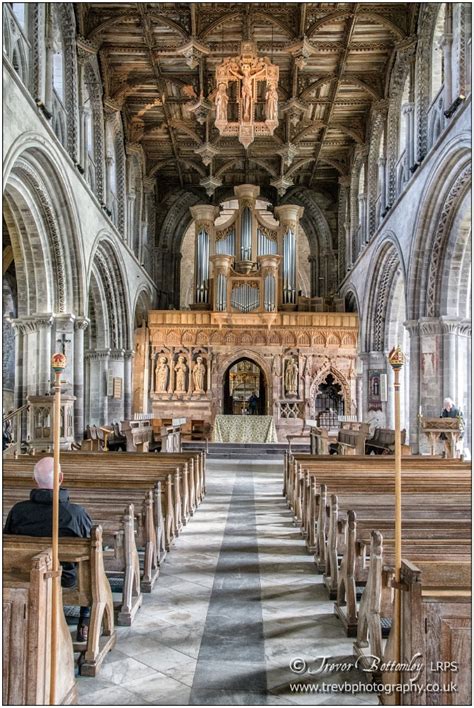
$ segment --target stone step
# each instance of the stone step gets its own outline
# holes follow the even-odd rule
[[[208,459],[252,459],[263,460],[271,458],[274,459],[282,459],[286,451],[288,451],[288,444],[282,443],[218,443],[212,442],[207,444],[203,441],[188,441],[182,443],[183,451],[206,450]],[[305,445],[292,445],[292,450],[299,453],[309,452],[309,446]]]

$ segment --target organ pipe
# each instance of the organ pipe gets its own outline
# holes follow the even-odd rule
[[[246,206],[242,211],[241,230],[241,260],[252,260],[252,213],[250,207]]]
[[[209,285],[209,236],[206,230],[202,228],[198,233],[197,246],[196,280],[196,303],[208,303]]]

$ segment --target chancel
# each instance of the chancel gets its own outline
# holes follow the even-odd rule
[[[324,703],[337,705],[344,682],[360,687],[344,700],[360,704],[471,703],[471,314],[471,4],[462,2],[283,3],[279,2],[2,3],[4,113],[3,230],[3,518],[35,504],[25,532],[6,525],[3,564],[3,704],[212,705],[308,704],[308,693],[324,693]],[[61,537],[54,519],[64,520],[70,503],[82,506],[93,523],[89,535]],[[392,668],[414,656],[424,657],[417,692],[398,692],[412,677]],[[53,457],[53,489],[34,491],[33,469],[43,457]],[[77,585],[65,587],[59,566],[77,565]],[[317,677],[305,668],[323,663],[348,670]],[[441,696],[422,687],[453,682],[456,688]],[[370,657],[393,669],[378,673]]]

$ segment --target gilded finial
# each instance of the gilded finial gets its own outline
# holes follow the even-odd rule
[[[62,353],[56,353],[52,355],[51,362],[52,369],[56,372],[60,372],[64,370],[67,364],[67,360],[66,356]]]
[[[399,370],[404,364],[406,360],[405,356],[402,351],[398,345],[392,349],[388,356],[388,360],[390,364],[394,370]]]

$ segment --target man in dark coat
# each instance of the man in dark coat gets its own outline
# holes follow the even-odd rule
[[[12,534],[45,537],[52,537],[52,511],[54,476],[54,461],[52,457],[44,457],[34,466],[34,477],[37,485],[36,489],[31,490],[29,500],[16,503],[9,512],[4,529],[4,534]],[[59,489],[59,536],[89,538],[92,526],[92,521],[84,508],[79,505],[70,503],[67,489]],[[76,583],[76,568],[74,563],[62,563],[61,585],[66,588],[74,587]],[[81,606],[79,622],[77,630],[77,641],[87,641],[90,608]],[[60,471],[60,485],[64,477]]]

